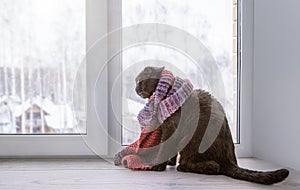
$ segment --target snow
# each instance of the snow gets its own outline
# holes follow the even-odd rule
[[[15,118],[22,116],[25,112],[33,106],[36,105],[47,113],[47,115],[45,115],[46,124],[50,127],[54,129],[70,129],[74,128],[77,124],[77,121],[75,116],[74,111],[70,105],[65,104],[59,105],[55,104],[48,99],[38,97],[33,100],[32,101],[28,100],[22,104],[16,104],[8,106],[0,106],[0,122],[3,123],[11,123],[10,112],[11,111]]]
[[[41,1],[31,0],[26,1],[12,0],[0,0],[0,6],[1,8],[0,15],[0,104],[6,102],[10,111],[14,117],[11,118],[2,114],[0,120],[4,121],[11,120],[10,123],[15,123],[14,118],[19,117],[34,105],[39,107],[46,112],[46,121],[49,126],[56,129],[74,129],[77,124],[76,118],[73,112],[85,112],[85,98],[73,98],[76,97],[85,97],[86,76],[85,67],[83,60],[86,53],[86,2],[82,0],[45,0]],[[80,118],[81,121],[86,118]]]
[[[47,125],[52,128],[57,129],[66,129],[66,128],[70,129],[74,128],[77,124],[74,112],[69,105],[55,105],[54,110],[55,108],[55,112],[51,112],[50,115],[46,115],[45,118]]]

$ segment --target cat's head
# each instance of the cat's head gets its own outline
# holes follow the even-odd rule
[[[144,98],[148,98],[152,95],[155,90],[161,76],[161,74],[164,69],[164,67],[156,67],[148,66],[143,69],[136,78],[136,92],[140,97]]]

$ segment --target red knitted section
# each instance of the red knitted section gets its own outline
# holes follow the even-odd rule
[[[156,130],[146,133],[141,133],[140,138],[136,141],[127,147],[128,152],[132,152],[133,151],[129,149],[134,149],[136,154],[130,154],[126,156],[124,156],[122,160],[122,164],[123,166],[133,170],[145,170],[152,169],[150,165],[144,162],[153,163],[155,162],[156,155],[147,155],[147,158],[143,158],[144,154],[147,154],[147,148],[150,148],[156,146],[160,144],[162,132],[160,127],[159,126]],[[147,161],[144,160],[147,159]]]
[[[149,132],[146,132],[142,131],[142,132],[139,139],[134,143],[130,145],[130,147],[139,148],[149,148],[155,146],[159,144],[161,139],[161,128],[159,127],[153,131]]]
[[[151,166],[144,164],[140,157],[137,155],[127,155],[129,156],[125,156],[122,160],[122,165],[127,168],[134,170],[147,170],[151,169]]]

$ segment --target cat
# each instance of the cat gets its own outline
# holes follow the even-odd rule
[[[183,106],[172,115],[160,126],[162,130],[162,138],[157,160],[161,160],[150,170],[157,171],[161,171],[165,170],[167,165],[176,165],[177,152],[179,152],[180,157],[177,171],[184,172],[188,172],[213,175],[223,175],[238,179],[261,184],[273,184],[283,181],[289,174],[288,169],[281,169],[274,171],[263,172],[250,170],[239,167],[237,161],[235,154],[235,149],[229,125],[223,108],[219,102],[209,93],[200,89],[195,89],[187,101],[183,105]],[[156,67],[148,66],[136,76],[136,86],[135,91],[140,97],[146,99],[150,97],[155,90],[164,67]],[[198,151],[202,141],[208,141],[212,139],[212,142],[203,142],[209,147],[204,151]],[[205,138],[204,136],[211,135],[205,131],[214,131],[210,133],[218,132],[215,138]],[[207,130],[210,126],[214,130]]]

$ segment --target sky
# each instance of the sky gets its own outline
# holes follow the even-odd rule
[[[171,25],[182,29],[199,38],[203,34],[207,35],[207,40],[202,42],[216,54],[222,53],[223,49],[232,49],[232,17],[233,5],[232,0],[186,0],[182,1],[174,0],[127,0],[122,3],[123,19],[123,26],[129,26],[134,24],[147,23],[162,23]]]
[[[0,65],[15,66],[20,66],[21,61],[25,67],[32,63],[35,65],[49,66],[58,65],[65,53],[64,51],[76,51],[72,57],[73,61],[71,62],[79,62],[73,60],[82,59],[85,53],[86,25],[86,17],[85,0],[1,0],[0,5]],[[68,35],[69,39],[65,37],[63,37]],[[38,62],[34,60],[39,60]]]

